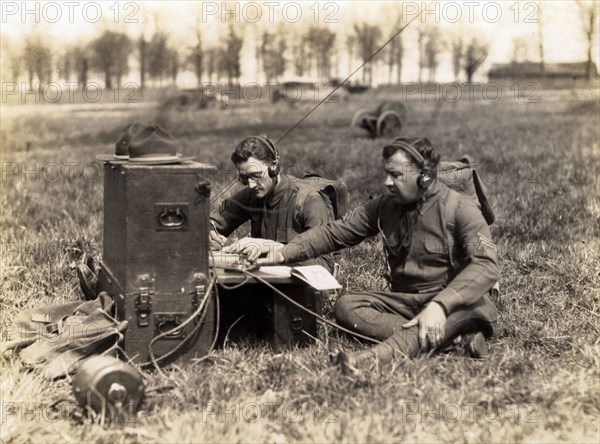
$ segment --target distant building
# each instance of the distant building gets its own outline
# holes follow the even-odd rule
[[[489,80],[517,79],[539,79],[543,77],[550,79],[569,79],[573,80],[582,79],[587,79],[586,70],[587,62],[565,63],[545,63],[543,72],[541,63],[535,62],[522,62],[518,63],[494,64],[488,72],[488,76]],[[598,78],[598,71],[595,63],[592,62],[591,70],[592,72],[592,78]]]

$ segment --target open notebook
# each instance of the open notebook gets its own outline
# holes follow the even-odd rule
[[[307,266],[298,266],[294,267],[282,266],[262,266],[259,271],[269,274],[287,277],[292,276],[302,280],[317,290],[327,290],[340,289],[342,287],[332,275],[325,268],[320,265],[309,265]]]

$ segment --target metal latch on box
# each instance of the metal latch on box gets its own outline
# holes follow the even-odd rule
[[[206,290],[207,281],[206,276],[202,273],[194,273],[192,286],[193,286],[191,293],[192,295],[192,310],[195,311],[199,306],[200,301],[201,301],[205,294]]]
[[[154,292],[151,286],[151,282],[148,277],[144,276],[141,280],[142,280],[142,286],[140,286],[138,295],[135,303],[137,315],[138,326],[145,327],[149,325],[149,321],[150,317],[149,315],[152,310],[152,296]]]

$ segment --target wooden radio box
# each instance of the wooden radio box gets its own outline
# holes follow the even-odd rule
[[[109,162],[104,164],[104,218],[103,259],[99,275],[99,291],[107,291],[116,301],[118,318],[128,322],[124,343],[124,352],[137,363],[149,363],[151,350],[154,357],[162,364],[176,360],[186,361],[207,354],[216,332],[216,306],[214,292],[207,296],[209,272],[208,256],[209,249],[210,184],[205,178],[215,167],[193,162],[165,165],[141,165],[128,162]],[[201,315],[179,328],[204,303]]]

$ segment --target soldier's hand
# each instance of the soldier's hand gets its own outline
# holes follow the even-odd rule
[[[414,326],[418,326],[419,342],[421,351],[425,351],[432,349],[441,345],[444,338],[446,321],[447,319],[443,308],[437,302],[430,302],[423,311],[410,321],[402,326],[405,328],[410,328]]]
[[[269,253],[271,249],[279,246],[283,247],[283,244],[267,239],[247,237],[239,240],[232,245],[224,248],[223,251],[232,253],[245,254],[250,262],[254,262],[263,254]]]
[[[278,245],[273,244],[271,245],[266,257],[267,258],[258,259],[256,264],[263,265],[275,265],[282,264],[286,261],[283,255],[283,249],[284,245],[279,243],[275,243]]]
[[[216,251],[218,251],[222,249],[227,239],[226,237],[219,234],[216,230],[212,229],[211,229],[209,233],[210,246],[211,250]]]

